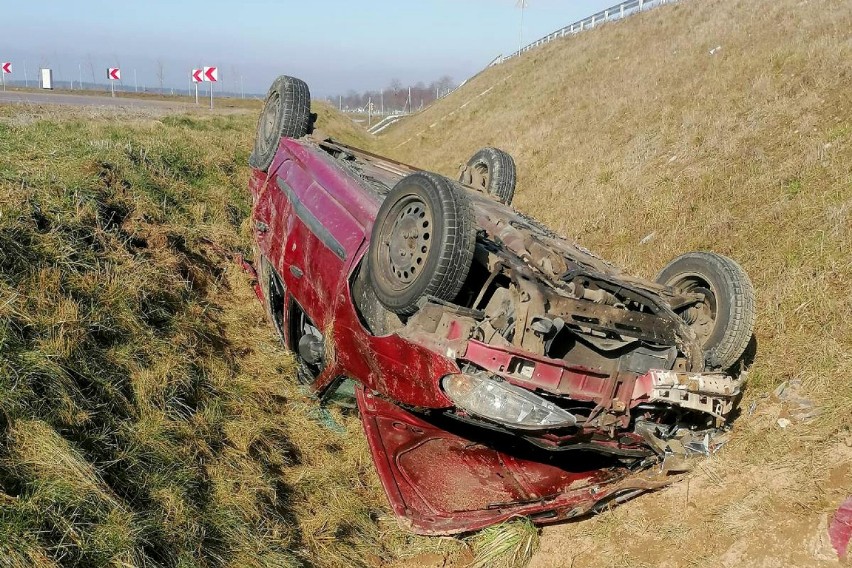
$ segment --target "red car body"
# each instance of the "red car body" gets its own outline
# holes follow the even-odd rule
[[[612,371],[531,352],[516,345],[490,343],[472,336],[464,309],[441,305],[434,328],[404,325],[388,333],[376,333],[368,324],[356,279],[369,246],[374,221],[382,202],[382,189],[417,169],[319,138],[282,139],[269,173],[255,170],[250,180],[260,279],[259,293],[285,343],[295,350],[293,317],[304,315],[325,338],[323,367],[310,377],[311,388],[320,396],[332,391],[342,378],[355,379],[357,402],[376,467],[394,512],[410,529],[423,534],[449,534],[478,529],[520,514],[542,523],[572,518],[672,481],[660,469],[648,470],[666,455],[666,443],[653,433],[630,428],[630,412],[653,399],[671,401],[678,397],[690,408],[714,405],[716,426],[721,425],[740,384],[726,377],[688,373],[703,370],[693,359],[693,367],[634,371],[615,366]],[[599,413],[593,425],[551,432],[513,433],[453,410],[455,404],[442,387],[442,378],[460,373],[469,365],[531,392],[568,398]],[[478,225],[490,234],[500,233],[508,248],[514,235],[493,219],[520,215],[487,196],[470,191]],[[571,251],[605,272],[611,268],[578,247]],[[272,301],[269,275],[274,275],[279,299]],[[639,282],[613,270],[613,274],[629,283]]]

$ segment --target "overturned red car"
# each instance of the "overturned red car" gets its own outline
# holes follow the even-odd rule
[[[724,441],[726,425],[742,392],[742,379],[736,376],[752,339],[755,314],[753,289],[746,273],[731,259],[708,252],[688,253],[669,263],[654,282],[632,277],[510,207],[515,185],[515,164],[509,155],[492,147],[480,150],[462,167],[457,181],[335,142],[315,131],[308,86],[298,79],[282,76],[269,89],[250,161],[258,292],[282,341],[296,354],[300,377],[323,401],[354,384],[354,394],[378,473],[395,514],[416,533],[449,534],[474,530],[522,514],[541,524],[580,516],[670,482],[692,454],[707,454]]]

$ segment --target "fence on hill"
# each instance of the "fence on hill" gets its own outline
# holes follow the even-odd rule
[[[450,94],[475,77],[489,68],[556,39],[575,34],[592,29],[601,24],[618,20],[662,5],[675,3],[680,0],[627,0],[557,30],[531,43],[507,56],[499,55],[487,65],[484,69],[465,81],[455,88],[443,94],[438,100]],[[411,114],[401,114],[399,115],[389,116],[372,126],[369,130],[372,134],[376,134]]]
[[[499,56],[488,65],[488,67],[496,65],[502,62],[557,39],[591,29],[600,24],[622,19],[629,16],[661,5],[674,3],[679,0],[628,0],[559,29],[545,36],[506,56]]]

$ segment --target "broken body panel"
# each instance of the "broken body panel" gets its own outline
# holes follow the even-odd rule
[[[478,231],[473,265],[464,287],[455,302],[429,301],[404,320],[382,308],[365,281],[363,261],[376,214],[389,188],[415,168],[316,137],[301,140],[283,139],[268,174],[255,170],[250,183],[259,256],[279,283],[282,298],[272,318],[287,345],[296,350],[292,313],[303,313],[323,336],[323,355],[312,373],[312,387],[320,396],[344,378],[353,378],[364,387],[356,392],[376,466],[394,509],[417,533],[442,534],[473,530],[517,514],[529,515],[540,521],[566,519],[589,511],[609,498],[648,489],[625,464],[640,469],[671,454],[689,454],[687,441],[717,433],[740,393],[740,382],[718,373],[705,374],[703,351],[693,332],[677,313],[701,298],[678,294],[658,284],[630,277],[582,248],[484,194],[469,190]],[[570,426],[522,432],[459,407],[442,387],[442,380],[451,375],[488,376],[527,391],[571,414]],[[517,457],[433,425],[435,420],[492,433],[496,439],[510,437],[556,454],[590,451],[612,456],[613,464],[584,471]],[[261,270],[261,291],[269,296],[270,275]],[[451,471],[460,477],[438,484]]]

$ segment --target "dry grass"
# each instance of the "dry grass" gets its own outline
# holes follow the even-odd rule
[[[311,111],[318,114],[316,125],[319,130],[347,144],[361,148],[371,148],[374,142],[374,137],[367,132],[365,128],[357,125],[348,116],[338,112],[333,106],[324,101],[313,101]]]
[[[561,550],[572,547],[577,565],[641,564],[704,565],[720,561],[793,565],[817,564],[831,551],[817,537],[826,514],[852,489],[852,472],[840,469],[852,411],[852,382],[848,378],[852,340],[852,298],[848,287],[852,277],[852,92],[849,87],[852,70],[852,6],[847,2],[689,0],[543,47],[488,71],[425,112],[389,129],[378,143],[391,156],[450,175],[480,147],[493,144],[514,154],[520,173],[515,205],[637,274],[650,277],[673,256],[692,249],[716,250],[740,260],[756,285],[758,297],[758,351],[743,407],[756,403],[756,411],[736,421],[736,437],[728,449],[696,473],[688,508],[682,499],[683,488],[667,490],[591,521],[545,530],[537,566],[568,564]],[[779,429],[775,422],[785,408],[768,396],[781,381],[797,378],[821,410],[814,422]],[[676,555],[657,556],[651,546],[676,548]],[[631,544],[623,545],[628,525]]]
[[[475,555],[474,561],[470,564],[469,568],[512,568],[526,565],[539,546],[539,531],[528,519],[519,519],[484,529],[470,538]]]
[[[171,566],[190,567],[377,566],[427,552],[449,554],[461,547],[455,542],[412,537],[390,520],[357,418],[331,409],[331,416],[342,428],[330,429],[316,417],[316,404],[295,386],[292,357],[280,348],[245,275],[204,242],[209,239],[229,249],[249,251],[247,163],[256,115],[162,117],[153,112],[30,107],[0,106],[0,270],[0,566]],[[364,135],[319,106],[330,133],[350,143],[364,142]]]
[[[469,564],[471,556],[457,540],[415,538],[399,530],[388,511],[355,416],[331,411],[344,433],[329,430],[313,417],[314,403],[293,385],[291,359],[277,345],[245,278],[202,243],[206,237],[234,249],[248,250],[246,175],[255,115],[207,117],[0,107],[0,361],[0,556],[8,566],[228,566]],[[852,198],[852,93],[849,89],[852,9],[848,2],[686,0],[546,47],[480,75],[463,88],[374,141],[322,104],[320,126],[342,140],[452,175],[459,163],[481,146],[494,144],[515,154],[520,176],[515,205],[640,275],[651,276],[671,257],[689,249],[713,249],[733,256],[747,268],[759,292],[758,350],[743,408],[756,407],[736,420],[734,441],[682,483],[588,520],[544,529],[534,566],[818,565],[832,558],[824,537],[826,516],[852,489],[850,346]],[[777,428],[784,406],[769,395],[777,384],[796,377],[822,410],[816,421]],[[513,540],[511,526],[469,541],[483,563],[492,559],[487,544]]]

